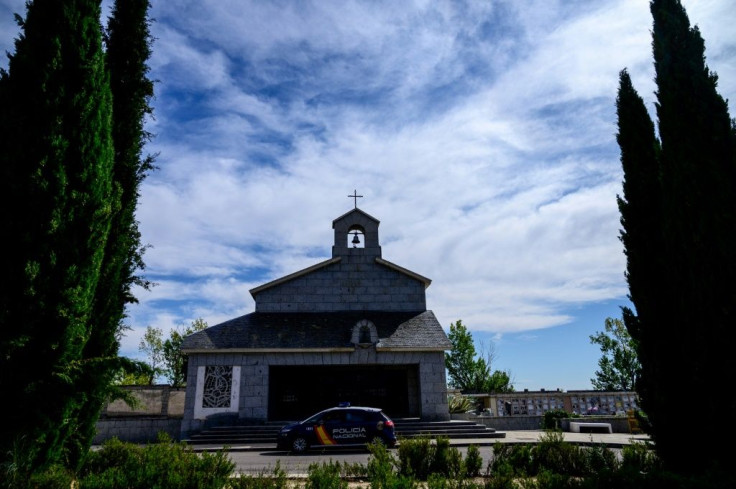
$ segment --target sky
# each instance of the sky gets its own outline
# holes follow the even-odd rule
[[[129,308],[120,354],[142,359],[138,346],[147,325],[163,329],[165,334],[201,318],[211,326],[254,311],[251,288],[331,258],[332,221],[353,208],[352,192],[359,192],[358,208],[378,219],[383,258],[431,279],[426,302],[446,330],[458,319],[470,330],[480,353],[492,356],[492,369],[509,371],[515,390],[591,389],[601,352],[589,337],[603,330],[606,317],[620,317],[620,306],[629,306],[616,196],[621,192],[622,173],[616,139],[615,102],[619,71],[628,68],[635,87],[653,115],[655,96],[649,5],[644,0],[370,1],[334,1],[152,0],[150,77],[155,80],[154,114],[145,127],[155,136],[145,150],[156,155],[157,168],[143,183],[137,216],[146,250],[144,276],[156,284],[150,291],[134,290],[139,303]],[[719,91],[736,115],[736,11],[731,0],[683,0],[692,24],[699,26],[706,44],[706,62],[719,76]],[[0,0],[0,50],[12,52],[18,29],[12,13],[24,14],[24,0]],[[111,1],[104,1],[103,18],[109,16]]]

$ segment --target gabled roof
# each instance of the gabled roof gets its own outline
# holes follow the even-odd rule
[[[341,220],[354,213],[358,213],[379,224],[380,222],[379,220],[368,214],[357,207],[347,212],[341,216],[333,220],[333,228],[335,223]]]
[[[334,257],[306,268],[266,283],[254,288],[249,291],[252,296],[262,291],[297,278],[308,274],[325,267],[338,262],[341,261],[341,257]]]
[[[341,261],[341,257],[336,257],[321,262],[306,268],[277,279],[254,288],[249,291],[252,296],[278,285],[285,283]],[[426,289],[433,282],[428,278],[388,261],[376,256],[375,262],[381,265],[385,266],[410,277],[423,283]]]
[[[379,341],[376,346],[377,351],[443,351],[451,349],[451,344],[432,311],[402,312],[351,311],[347,312],[313,313],[251,313],[208,328],[186,337],[181,348],[186,353],[212,352],[217,351],[242,352],[353,351],[356,347],[351,342],[354,326],[364,318],[376,325]]]
[[[401,273],[411,277],[419,281],[424,283],[426,289],[431,283],[431,279],[430,279],[393,263],[383,259],[379,257],[375,257],[375,262],[385,266]]]

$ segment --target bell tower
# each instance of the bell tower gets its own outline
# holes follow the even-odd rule
[[[356,208],[333,221],[334,237],[334,241],[332,257],[349,256],[360,256],[381,257],[381,249],[379,244],[378,231],[379,221],[356,207]]]

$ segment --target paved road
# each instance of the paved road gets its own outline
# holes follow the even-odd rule
[[[260,445],[234,446],[228,448],[230,458],[236,463],[236,472],[253,475],[272,473],[278,461],[281,468],[291,477],[300,477],[306,475],[311,464],[332,461],[351,464],[367,464],[370,454],[365,450],[355,450],[337,449],[315,450],[303,455],[297,455],[275,450],[275,444],[264,444]],[[542,431],[509,431],[505,438],[489,439],[451,439],[451,445],[457,446],[464,458],[468,447],[472,444],[478,446],[486,468],[493,452],[492,446],[495,442],[506,443],[535,443],[546,433]],[[583,445],[595,445],[604,444],[613,449],[620,449],[623,445],[650,440],[647,435],[636,435],[620,433],[604,434],[570,433],[564,431],[563,435],[566,442]],[[217,450],[224,448],[215,446],[201,446],[197,449]]]

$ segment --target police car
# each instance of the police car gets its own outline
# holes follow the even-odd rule
[[[279,434],[277,444],[279,449],[289,450],[298,453],[303,453],[311,447],[329,448],[334,447],[364,446],[372,442],[379,442],[389,447],[393,447],[396,443],[393,421],[379,408],[351,406],[346,403],[339,406],[322,411],[301,422],[290,424],[282,428]]]

